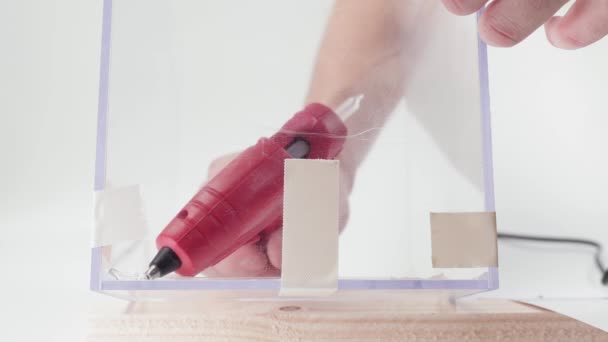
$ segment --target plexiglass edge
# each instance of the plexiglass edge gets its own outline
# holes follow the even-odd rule
[[[112,0],[103,0],[101,48],[100,55],[100,73],[98,97],[97,129],[94,186],[95,191],[103,190],[105,186],[106,170],[106,149],[108,100],[109,80],[109,71],[111,40]],[[101,247],[92,248],[91,259],[90,289],[100,291],[101,289],[101,274],[102,270],[101,263]]]
[[[478,34],[478,53],[480,93],[480,106],[482,118],[482,137],[483,159],[484,185],[484,199],[486,211],[495,212],[494,172],[493,171],[492,137],[491,116],[489,88],[489,74],[487,46]],[[490,267],[488,272],[489,280],[489,290],[493,290],[499,288],[499,276],[497,267]],[[477,13],[478,21],[483,9]]]
[[[279,290],[281,286],[280,278],[264,279],[197,279],[161,280],[157,281],[135,280],[131,281],[125,280],[107,280],[100,283],[101,287],[99,290],[104,291],[127,290]],[[488,290],[491,283],[488,279],[454,280],[418,279],[392,280],[349,279],[338,279],[338,290],[377,290],[420,289]]]

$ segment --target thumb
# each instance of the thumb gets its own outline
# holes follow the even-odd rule
[[[228,154],[220,157],[212,161],[208,169],[208,175],[207,179],[211,179],[212,178],[216,175],[227,165],[240,153],[234,153]]]

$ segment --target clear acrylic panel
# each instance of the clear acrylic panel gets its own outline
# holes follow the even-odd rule
[[[279,275],[259,277],[213,277],[202,274],[192,278],[174,276],[152,281],[138,278],[156,252],[154,239],[207,179],[209,165],[220,156],[237,152],[272,134],[305,105],[317,54],[333,8],[333,0],[283,1],[104,0],[95,191],[99,193],[137,185],[147,231],[140,238],[117,241],[92,248],[91,289],[138,298],[178,295],[183,290],[243,291],[263,293],[272,297],[281,286]],[[475,19],[449,16],[439,2],[411,1],[402,16],[407,32],[396,49],[403,66],[403,83],[397,101],[384,109],[368,113],[367,122],[350,130],[345,147],[362,145],[367,149],[351,172],[356,172],[348,201],[348,220],[341,233],[339,244],[339,292],[351,290],[403,290],[426,289],[465,294],[497,288],[498,279],[496,267],[439,269],[431,266],[430,212],[482,212],[494,210],[493,197],[490,119],[485,45],[478,40]],[[102,229],[121,229],[122,222]]]

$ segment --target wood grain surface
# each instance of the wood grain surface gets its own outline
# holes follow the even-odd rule
[[[164,302],[137,302],[130,304],[125,312],[91,317],[88,340],[92,342],[107,341],[347,341],[608,341],[608,334],[585,324],[559,314],[528,305],[505,300],[487,299],[461,299],[453,301],[447,296],[432,294],[396,296],[389,293],[383,297],[355,295],[343,300],[283,300],[239,297],[239,299],[218,297],[199,298],[195,296]]]

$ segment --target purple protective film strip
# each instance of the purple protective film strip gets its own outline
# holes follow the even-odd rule
[[[107,123],[109,84],[109,62],[110,64],[111,33],[112,0],[104,0],[103,5],[102,34],[101,45],[100,68],[100,75],[98,95],[97,135],[96,142],[95,174],[94,185],[94,191],[103,190],[105,185],[106,171],[106,151]]]
[[[147,281],[143,280],[108,280],[103,282],[100,290],[104,291],[127,290],[279,290],[281,286],[280,278],[264,279],[208,279],[188,279],[166,280]],[[338,279],[338,290],[393,290],[424,289],[428,290],[432,289],[477,290],[488,290],[488,281],[484,279],[458,280],[443,280],[409,279],[399,280],[395,279],[389,280],[354,279]]]
[[[90,289],[94,291],[100,291],[102,287],[101,275],[102,247],[93,247],[91,251],[91,262],[90,285]]]
[[[109,86],[109,67],[111,42],[112,0],[103,0],[102,28],[101,49],[100,62],[100,73],[98,99],[97,128],[96,147],[94,190],[96,191],[103,190],[105,185],[106,171],[106,149],[107,127],[108,100]],[[93,247],[91,255],[91,264],[90,287],[93,290],[101,290],[101,262],[102,258],[101,251],[101,247]]]
[[[479,68],[480,96],[480,102],[482,118],[482,135],[483,157],[485,208],[488,211],[495,211],[495,203],[493,171],[492,139],[491,114],[490,103],[487,46],[478,35],[478,54]]]
[[[484,184],[484,193],[485,211],[495,212],[494,172],[493,167],[492,136],[491,115],[489,81],[489,70],[488,63],[487,46],[478,35],[478,53],[480,92],[480,106],[482,118],[481,122],[482,136]],[[488,267],[488,289],[496,289],[499,287],[499,276],[497,267]],[[483,11],[483,9],[478,12],[477,17],[478,21]]]
[[[185,279],[152,281],[134,280],[102,280],[101,273],[102,247],[92,247],[90,289],[97,291],[137,290],[280,290],[280,278],[264,279]],[[106,143],[108,110],[109,72],[111,41],[112,0],[103,0],[102,37],[100,67],[95,173],[95,181],[94,190],[104,190],[106,174]],[[425,279],[389,279],[385,280],[363,279],[338,279],[338,290],[394,290],[423,289],[488,290],[498,288],[498,272],[496,267],[489,267],[486,279],[433,280]],[[488,73],[487,50],[485,43],[479,39],[478,43],[482,122],[484,179],[485,207],[487,211],[494,211],[494,196],[491,139],[491,130]]]

